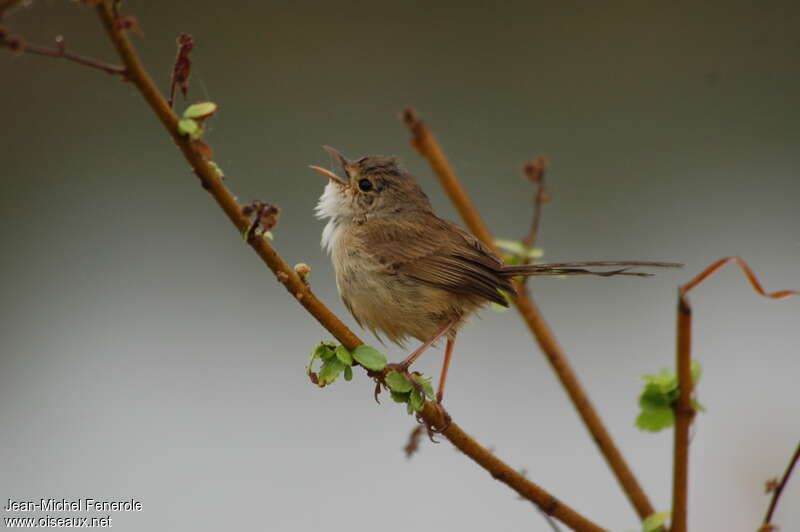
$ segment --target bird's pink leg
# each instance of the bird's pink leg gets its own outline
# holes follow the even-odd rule
[[[442,402],[445,386],[446,379],[451,359],[455,341],[455,337],[448,337],[444,358],[443,365],[441,372],[436,396],[438,404]]]
[[[450,320],[443,325],[434,335],[432,338],[424,343],[400,363],[395,366],[398,369],[406,371],[415,360],[420,356],[435,342],[449,331],[454,324],[456,320]],[[447,345],[450,345],[449,340]]]

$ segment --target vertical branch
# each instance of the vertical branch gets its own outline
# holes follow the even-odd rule
[[[689,431],[695,412],[692,403],[693,380],[691,372],[691,345],[692,313],[688,298],[688,292],[710,277],[726,264],[733,263],[739,267],[753,288],[759,295],[772,299],[780,299],[800,295],[800,291],[782,290],[767,293],[746,262],[739,257],[726,257],[715,262],[679,289],[677,320],[677,338],[676,359],[679,395],[673,407],[675,414],[675,427],[673,457],[673,480],[672,525],[671,532],[686,532],[688,519],[688,473],[689,451]],[[768,512],[764,525],[767,527],[773,507]],[[790,464],[784,479],[789,475],[794,464]],[[772,501],[777,501],[777,495]]]
[[[695,413],[691,403],[691,398],[693,383],[691,372],[691,309],[683,298],[679,298],[677,317],[677,339],[676,360],[679,395],[674,405],[675,417],[673,470],[673,480],[671,532],[686,532],[687,528],[689,435],[690,426]]]
[[[639,483],[607,430],[552,332],[525,285],[515,282],[517,293],[514,303],[547,358],[600,451],[640,518],[644,519],[654,513],[654,509]],[[406,109],[401,117],[412,132],[412,145],[431,165],[445,190],[471,232],[485,244],[497,252],[492,236],[465,191],[429,128],[421,121],[412,109]]]

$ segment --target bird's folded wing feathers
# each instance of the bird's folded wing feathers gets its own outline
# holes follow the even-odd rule
[[[391,221],[371,220],[369,235],[364,242],[364,248],[380,262],[399,274],[407,276],[420,282],[459,294],[473,295],[507,306],[505,298],[498,290],[515,292],[509,278],[502,273],[503,264],[489,249],[456,225],[432,216],[424,225],[425,229],[419,229],[420,223],[404,224],[396,219]]]

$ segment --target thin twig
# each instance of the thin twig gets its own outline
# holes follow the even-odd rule
[[[738,265],[756,292],[766,298],[777,299],[800,295],[800,291],[782,290],[770,293],[766,292],[746,262],[739,257],[727,257],[717,261],[704,270],[689,282],[680,287],[679,292],[677,320],[677,338],[676,361],[679,390],[679,395],[674,405],[675,417],[672,510],[671,521],[672,525],[671,532],[686,532],[688,518],[688,471],[690,428],[695,413],[691,399],[693,388],[693,381],[691,373],[691,344],[692,312],[687,293],[697,286],[725,265],[731,263]],[[766,520],[765,525],[770,521]]]
[[[540,225],[541,215],[543,205],[549,201],[549,196],[545,187],[545,176],[546,162],[544,157],[540,156],[535,159],[524,166],[523,171],[528,180],[536,186],[533,201],[533,209],[531,226],[527,234],[523,240],[523,244],[526,249],[531,249],[535,247]],[[524,261],[526,264],[530,262],[530,257],[525,256]]]
[[[602,454],[640,518],[643,519],[656,512],[610,435],[569,363],[566,356],[526,287],[515,281],[517,293],[514,303],[551,365]],[[464,189],[429,128],[421,121],[412,109],[406,109],[401,116],[412,133],[412,146],[429,161],[442,185],[470,231],[485,244],[497,252],[492,236]]]
[[[18,53],[26,53],[48,57],[64,59],[114,75],[126,76],[126,68],[116,65],[112,65],[95,59],[82,56],[66,51],[66,46],[64,38],[60,35],[55,38],[56,48],[48,48],[31,44],[26,42],[18,37],[8,35],[0,30],[0,46],[8,48]]]
[[[787,483],[795,466],[800,458],[800,442],[789,462],[785,471],[780,481],[773,491],[773,495],[771,500],[762,525],[758,532],[770,532],[774,527],[771,523],[774,512],[780,499],[781,494]]]
[[[177,127],[178,120],[144,68],[123,27],[115,23],[115,13],[112,0],[103,0],[96,8],[105,29],[127,68],[131,82],[135,85],[177,144],[205,188],[219,205],[240,233],[246,231],[252,222],[243,214],[240,206],[215,171],[190,139],[180,134]],[[599,532],[605,531],[523,476],[480,445],[455,423],[451,421],[442,434],[458,448],[492,475],[546,512],[576,531]],[[282,259],[265,239],[250,236],[248,242],[286,288],[323,326],[347,348],[351,350],[362,344],[361,340],[320,301],[300,278]],[[431,426],[444,426],[444,413],[441,408],[428,401],[420,415]]]

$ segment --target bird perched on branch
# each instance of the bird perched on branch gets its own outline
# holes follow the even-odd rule
[[[322,233],[322,246],[331,254],[339,295],[359,325],[400,345],[411,336],[423,344],[393,368],[404,371],[428,348],[444,335],[448,338],[436,397],[441,402],[457,332],[471,314],[489,302],[509,306],[503,292],[514,295],[514,277],[547,275],[646,276],[651,274],[627,270],[635,266],[666,267],[680,266],[673,263],[633,261],[611,262],[585,262],[515,265],[507,265],[488,247],[457,225],[436,215],[427,197],[412,177],[398,165],[397,159],[380,156],[368,156],[352,161],[333,148],[324,147],[342,166],[343,176],[317,166],[309,167],[329,179],[316,208],[317,217],[329,220]],[[585,267],[615,267],[610,271],[593,271]]]

